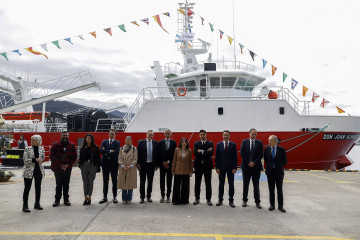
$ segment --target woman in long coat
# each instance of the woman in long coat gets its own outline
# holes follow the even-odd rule
[[[130,135],[125,138],[125,144],[120,150],[118,160],[119,166],[118,183],[117,188],[122,190],[122,203],[130,203],[132,200],[133,189],[137,189],[137,169],[136,167],[138,156],[137,148],[132,145],[132,139]]]

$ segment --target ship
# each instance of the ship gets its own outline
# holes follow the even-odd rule
[[[310,101],[301,100],[288,88],[281,86],[268,86],[264,85],[265,78],[257,74],[254,65],[234,60],[226,61],[215,61],[208,52],[211,44],[201,39],[195,40],[195,34],[192,30],[192,15],[187,13],[193,12],[193,4],[186,2],[179,6],[183,13],[178,13],[180,26],[178,44],[179,51],[183,55],[184,63],[175,62],[162,64],[155,60],[152,66],[158,87],[144,88],[139,94],[122,119],[100,118],[94,119],[91,114],[80,113],[76,116],[66,118],[68,122],[57,130],[67,129],[70,133],[70,140],[81,146],[86,132],[91,132],[96,140],[96,144],[100,145],[102,140],[108,138],[108,129],[113,128],[118,131],[116,138],[123,144],[126,136],[132,136],[134,145],[139,140],[145,138],[146,130],[153,130],[155,134],[154,140],[164,139],[163,130],[171,129],[173,139],[178,142],[181,137],[188,137],[191,146],[199,139],[198,135],[199,129],[204,129],[208,132],[207,138],[215,143],[222,141],[222,131],[227,130],[231,131],[230,140],[236,143],[239,150],[242,140],[249,138],[249,130],[255,128],[258,132],[257,138],[261,140],[266,147],[270,135],[276,135],[279,140],[279,144],[286,149],[288,158],[287,169],[343,169],[354,161],[347,155],[360,139],[360,117],[345,115],[338,116],[313,114],[310,110]],[[60,138],[59,132],[40,132],[43,139],[43,145],[49,147],[52,143]],[[10,132],[16,140],[21,133],[29,140],[31,135],[40,133],[32,131],[18,131],[14,130]],[[206,61],[198,61],[198,54],[208,56]],[[35,103],[40,103],[42,98],[38,98]],[[238,160],[240,166],[241,160],[240,154]]]

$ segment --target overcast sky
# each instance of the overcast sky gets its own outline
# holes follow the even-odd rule
[[[11,0],[2,2],[0,6],[0,52],[8,52],[9,63],[0,55],[0,67],[33,73],[40,82],[89,69],[93,77],[102,84],[101,91],[94,89],[71,95],[62,99],[90,105],[119,98],[130,105],[143,87],[156,86],[153,73],[150,67],[155,59],[164,64],[168,62],[182,62],[182,57],[177,50],[174,43],[177,26],[176,10],[180,1],[169,0],[113,1],[84,1],[80,0],[44,1]],[[360,5],[359,1],[305,0],[274,0],[270,1],[242,0],[234,0],[235,35],[233,31],[233,5],[231,0],[197,0],[195,5],[194,28],[197,37],[212,43],[213,59],[221,58],[233,60],[233,47],[229,45],[226,35],[235,36],[236,44],[240,43],[257,54],[254,63],[246,50],[241,56],[240,47],[236,47],[237,60],[257,65],[257,73],[267,78],[265,84],[269,86],[277,85],[289,88],[291,77],[300,82],[294,92],[300,99],[311,100],[310,95],[302,99],[301,94],[303,84],[321,96],[311,107],[318,115],[318,107],[323,97],[330,101],[325,111],[337,114],[336,105],[352,115],[360,115],[360,83],[359,79],[360,73],[360,40],[359,19]],[[153,20],[151,16],[169,11],[171,16],[159,15],[164,27],[170,34],[165,33]],[[47,54],[49,59],[26,52],[23,48],[31,46],[36,50]],[[44,51],[39,44],[60,40],[61,49],[57,49],[54,44],[48,44],[48,52]],[[271,75],[270,63],[279,68],[273,78]],[[262,71],[262,58],[266,59],[269,63],[266,69]],[[289,75],[288,79],[282,84],[282,71]],[[225,32],[224,39],[220,41],[218,28]],[[139,20],[147,17],[151,20],[149,26]],[[115,26],[125,24],[127,32],[123,32]],[[102,29],[112,27],[112,37]],[[9,52],[20,48],[22,56]],[[72,37],[73,45],[63,40],[68,37]],[[90,35],[90,31],[97,31],[97,39]],[[211,33],[208,22],[214,25],[215,31]],[[205,19],[205,26],[201,25],[200,15]],[[83,33],[85,40],[75,37]],[[135,19],[141,27],[131,24]],[[205,54],[200,60],[206,59]]]

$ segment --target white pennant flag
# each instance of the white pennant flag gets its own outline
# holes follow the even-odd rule
[[[47,46],[47,44],[46,43],[39,45],[46,51],[48,51]]]
[[[319,95],[314,92],[313,93],[312,100],[313,104],[317,99],[319,96]]]

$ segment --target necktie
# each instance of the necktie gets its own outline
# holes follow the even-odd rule
[[[254,142],[255,141],[251,140],[250,149],[250,160],[253,160],[253,154],[254,146]]]
[[[225,143],[225,152],[227,152],[228,147],[228,143],[226,141]]]
[[[151,147],[151,141],[148,141],[147,154],[147,158],[148,162],[152,162],[152,150],[151,152],[152,148],[151,150],[152,145]]]
[[[168,152],[169,146],[169,140],[166,140],[166,149]]]
[[[272,155],[273,160],[275,157],[275,147],[272,147],[272,153],[271,151]]]
[[[206,145],[205,144],[204,140],[203,142],[202,140],[202,146]]]
[[[110,140],[109,145],[111,145],[113,140]]]

